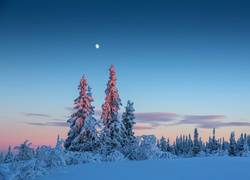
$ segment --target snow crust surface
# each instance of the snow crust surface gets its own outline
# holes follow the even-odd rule
[[[250,180],[250,175],[249,171],[250,163],[250,158],[234,157],[198,157],[194,158],[166,159],[153,160],[137,161],[129,161],[127,160],[111,162],[100,162],[83,164],[68,166],[50,175],[39,178],[36,179],[40,180],[54,180],[61,179],[59,180],[76,179],[101,180],[162,180],[166,179],[171,180],[183,180],[190,179],[194,180],[198,179],[205,180],[224,180],[222,179],[231,180]]]

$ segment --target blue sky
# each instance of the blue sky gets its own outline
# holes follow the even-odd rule
[[[175,113],[181,116],[182,120],[190,119],[185,117],[189,115],[219,117],[225,116],[222,123],[233,122],[249,123],[244,126],[235,124],[219,126],[221,135],[229,136],[229,131],[244,132],[249,133],[250,113],[249,109],[250,105],[250,56],[249,52],[250,46],[250,5],[249,1],[204,0],[178,1],[143,0],[133,1],[88,1],[46,0],[42,1],[26,0],[20,1],[14,0],[10,1],[2,0],[0,4],[0,80],[1,84],[0,93],[0,120],[1,126],[16,127],[8,133],[16,133],[15,128],[25,127],[25,131],[19,130],[22,138],[30,136],[35,128],[45,128],[26,124],[50,122],[56,119],[66,123],[67,117],[71,112],[64,107],[73,106],[73,101],[78,95],[77,86],[83,74],[85,74],[89,85],[92,86],[95,109],[100,109],[105,97],[104,91],[108,80],[108,70],[111,64],[115,66],[119,93],[124,105],[128,99],[135,102],[135,108],[138,113],[160,112],[167,113]],[[182,133],[192,133],[192,129],[197,126],[204,127],[196,123],[189,125],[176,125],[176,135],[166,126],[150,131],[138,131],[137,134],[157,133],[173,137]],[[55,126],[50,132],[61,133],[64,138],[68,129],[61,130]],[[50,117],[36,116],[25,116],[19,112],[50,115]],[[207,136],[211,130],[202,128],[201,133]],[[152,123],[143,123],[138,119],[143,126],[151,127]],[[96,43],[100,44],[100,49],[95,48]],[[217,125],[211,121],[210,125]],[[153,115],[151,122],[155,120]]]

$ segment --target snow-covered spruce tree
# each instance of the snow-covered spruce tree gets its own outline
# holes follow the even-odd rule
[[[188,140],[187,136],[183,135],[183,153],[186,154],[188,153]]]
[[[222,150],[226,150],[226,147],[224,138],[223,136],[222,146]]]
[[[205,148],[203,143],[201,137],[199,139],[199,143],[201,151],[205,151]]]
[[[237,141],[237,145],[236,143],[237,148],[237,152],[239,153],[244,150],[244,140],[243,133],[241,133],[241,135],[239,139]]]
[[[229,156],[236,156],[237,155],[236,148],[235,133],[236,132],[231,132],[230,142],[229,149]]]
[[[34,149],[29,146],[33,143],[25,144],[29,141],[27,139],[24,143],[19,146],[17,146],[13,149],[15,150],[16,149],[18,150],[18,154],[15,157],[15,158],[17,161],[28,160],[32,159],[34,156]]]
[[[90,104],[90,110],[89,115],[85,120],[84,127],[81,132],[80,136],[81,137],[79,138],[84,140],[83,143],[80,144],[80,150],[83,151],[89,151],[96,150],[99,146],[100,145],[99,142],[98,132],[96,128],[96,126],[99,126],[99,129],[101,126],[93,116],[94,114],[94,109],[95,107]],[[88,90],[87,95],[91,97],[92,99],[92,94],[91,89],[93,89],[89,86],[88,85]],[[94,100],[90,100],[90,103],[94,102],[92,101]]]
[[[175,155],[180,155],[181,151],[180,153],[180,141],[178,136],[176,137],[175,148]]]
[[[193,142],[191,136],[191,134],[189,134],[188,145],[188,150],[192,150],[193,146]]]
[[[2,153],[1,151],[0,160],[0,164],[4,163],[3,151]]]
[[[110,72],[109,80],[110,79],[107,84],[107,88],[105,91],[106,96],[105,98],[105,102],[102,106],[102,113],[101,118],[103,121],[104,126],[101,138],[103,138],[100,140],[106,145],[104,146],[109,146],[109,148],[118,148],[123,147],[126,141],[126,129],[121,121],[119,121],[119,117],[118,110],[120,109],[121,101],[119,97],[118,91],[116,87],[116,82],[117,78],[115,76],[115,72],[113,64],[109,70]],[[104,141],[103,137],[106,137]]]
[[[156,145],[159,149],[160,147],[160,142],[158,138],[157,140]]]
[[[162,136],[160,140],[160,150],[164,152],[167,152],[167,144],[166,139]]]
[[[193,153],[195,157],[201,150],[200,144],[198,138],[199,140],[198,136],[198,134],[199,136],[198,131],[196,127],[194,130],[194,138]]]
[[[83,76],[78,87],[78,90],[80,90],[79,95],[79,97],[75,99],[75,105],[74,110],[75,108],[76,112],[72,114],[70,119],[67,122],[71,123],[70,127],[70,131],[68,133],[68,137],[64,143],[64,147],[69,150],[75,151],[86,150],[81,148],[80,144],[81,145],[88,142],[89,138],[91,135],[86,133],[86,131],[89,133],[86,129],[86,121],[90,121],[94,118],[89,117],[91,111],[90,106],[91,108],[91,102],[95,100],[94,99],[88,95],[86,94],[87,90],[87,82],[85,78],[85,74]]]
[[[167,152],[171,152],[171,150],[170,141],[168,137],[167,144]]]
[[[215,153],[218,149],[219,147],[218,142],[215,137],[215,128],[213,128],[213,136],[210,146],[210,152],[211,154]]]
[[[246,140],[249,147],[250,149],[250,135],[247,135]]]
[[[128,99],[127,106],[125,107],[126,111],[123,113],[122,118],[123,120],[122,121],[126,129],[126,133],[128,140],[132,141],[135,137],[134,136],[133,128],[134,124],[136,124],[134,120],[135,118],[135,116],[133,112],[135,111],[133,107],[133,102],[131,103]]]
[[[8,152],[5,157],[4,161],[5,163],[9,163],[13,161],[14,159],[14,155],[11,151],[11,146],[9,146],[8,151]]]

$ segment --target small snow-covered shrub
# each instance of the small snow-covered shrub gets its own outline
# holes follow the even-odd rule
[[[194,157],[193,153],[194,152],[190,149],[187,154],[187,157],[190,158]]]
[[[176,157],[176,156],[169,152],[162,152],[161,158],[168,159],[175,159]]]
[[[245,141],[243,146],[243,150],[238,153],[239,156],[244,157],[250,157],[250,153],[249,148],[247,142],[248,141]]]
[[[153,135],[142,135],[140,138],[140,147],[143,155],[145,159],[157,159],[161,158],[162,154],[162,153],[159,148],[155,145],[156,143],[156,137]]]
[[[243,157],[250,157],[250,152],[248,152],[240,151],[238,154],[238,156]]]
[[[81,160],[80,161],[81,154],[80,152],[66,151],[66,164],[69,165],[74,165],[79,164]]]
[[[111,152],[107,157],[107,161],[119,161],[124,159],[124,155],[119,151],[118,150],[115,150],[111,151]]]
[[[146,158],[145,154],[143,152],[143,148],[141,148],[140,143],[140,137],[136,137],[133,141],[131,141],[128,143],[123,147],[123,151],[122,151],[126,158],[130,159],[131,160],[145,160]]]
[[[89,152],[80,152],[66,151],[66,164],[68,165],[72,165],[84,163],[88,163],[93,162],[100,161],[101,157],[100,156],[98,157],[97,155],[93,156],[93,154]]]
[[[140,136],[138,136],[134,141],[124,147],[123,152],[127,158],[128,158],[131,160],[139,160],[154,159],[158,159],[162,157],[162,153],[164,153],[155,145],[156,141],[156,137],[153,135],[148,135],[150,136],[144,135]]]
[[[206,153],[203,151],[201,151],[195,156],[200,157],[206,157]]]
[[[160,159],[162,155],[163,152],[161,151],[160,150],[157,146],[153,145],[149,148],[150,149],[145,148],[147,155],[148,159]]]
[[[7,180],[23,180],[32,179],[37,177],[41,177],[47,174],[48,174],[48,172],[45,168],[45,163],[42,161],[35,159],[31,159],[33,160],[23,161],[17,161],[19,162],[14,161],[10,166],[10,172],[11,172],[7,178]]]
[[[32,143],[26,144],[28,141],[27,139],[24,143],[19,146],[17,146],[13,149],[15,150],[16,149],[18,150],[18,154],[15,157],[16,160],[20,161],[25,160],[29,160],[33,158],[34,156],[34,149],[29,147]]]
[[[140,143],[139,143],[141,146],[146,145],[155,145],[156,143],[156,139],[155,135],[144,135],[136,137],[140,140]]]
[[[66,166],[65,153],[61,150],[60,150],[53,148],[45,146],[42,146],[42,147],[38,149],[37,154],[37,158],[45,163],[46,167],[49,167],[50,169],[63,167]]]
[[[93,162],[99,162],[103,161],[103,159],[101,155],[99,154],[95,154],[93,157]]]
[[[216,156],[228,156],[228,150],[224,150],[220,149],[216,151],[213,151],[215,152],[211,155]]]

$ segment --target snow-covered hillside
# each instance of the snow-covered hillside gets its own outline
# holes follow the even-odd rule
[[[250,168],[250,158],[234,157],[205,157],[203,158],[192,158],[170,159],[149,160],[143,161],[131,161],[123,160],[125,161],[107,162],[101,162],[82,164],[70,166],[63,168],[58,171],[47,176],[40,178],[36,178],[39,180],[65,180],[69,179],[71,180],[76,179],[99,180],[160,180],[166,179],[170,180],[174,179],[175,180],[181,179],[180,180],[190,179],[194,180],[198,179],[207,180],[214,180],[218,179],[223,180],[250,180],[249,166]]]

